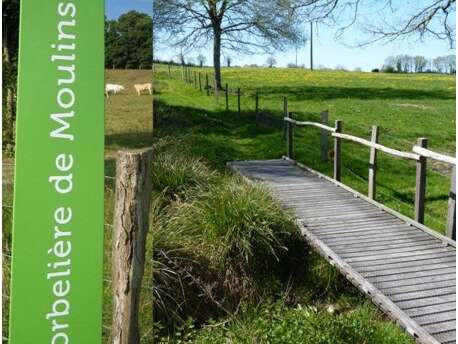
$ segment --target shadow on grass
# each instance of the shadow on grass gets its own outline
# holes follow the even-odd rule
[[[454,93],[447,93],[440,90],[403,89],[387,87],[383,88],[357,87],[340,87],[310,86],[292,87],[282,86],[281,88],[277,87],[265,87],[259,88],[260,95],[288,95],[289,99],[293,101],[312,100],[327,100],[345,98],[369,100],[367,99],[408,99],[412,100],[419,99],[442,99],[440,100],[454,99]]]

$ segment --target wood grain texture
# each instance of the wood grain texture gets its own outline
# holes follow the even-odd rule
[[[298,225],[310,245],[339,270],[351,282],[370,298],[378,306],[397,322],[420,343],[450,343],[456,340],[455,312],[456,306],[456,244],[451,240],[351,189],[342,184],[293,161],[286,158],[275,160],[234,162],[229,166],[250,181],[263,182],[284,207],[290,209],[296,216]]]

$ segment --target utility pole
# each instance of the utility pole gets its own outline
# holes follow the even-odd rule
[[[313,71],[313,22],[310,22],[310,70]]]

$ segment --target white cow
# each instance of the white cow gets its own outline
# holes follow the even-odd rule
[[[150,83],[146,83],[144,84],[135,84],[134,86],[136,91],[138,95],[139,96],[140,96],[142,91],[148,91],[151,96],[152,92],[152,84]]]
[[[125,87],[121,85],[115,84],[106,84],[105,89],[105,93],[108,98],[110,93],[117,94],[125,89]]]

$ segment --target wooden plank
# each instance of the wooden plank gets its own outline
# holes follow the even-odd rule
[[[399,280],[387,281],[375,281],[369,278],[369,281],[377,287],[381,289],[392,288],[396,289],[397,288],[412,286],[414,290],[421,290],[423,285],[427,285],[437,283],[444,283],[453,279],[456,279],[456,273],[450,273],[443,275],[425,276],[421,276],[412,278],[408,278]]]
[[[444,303],[426,306],[425,307],[413,308],[405,310],[405,313],[410,316],[413,317],[426,315],[433,314],[441,312],[455,310],[456,308],[456,303],[454,302],[446,302],[448,303]]]
[[[453,255],[457,253],[446,251],[445,250],[441,252],[429,253],[424,253],[417,255],[407,256],[403,256],[391,258],[387,258],[383,260],[375,260],[371,261],[366,259],[360,259],[356,261],[352,262],[352,266],[355,268],[361,267],[361,265],[368,267],[374,266],[385,265],[393,263],[406,262],[411,262],[423,260],[424,261],[428,261],[432,259],[446,257]]]
[[[456,320],[456,310],[454,309],[452,310],[446,311],[438,313],[419,316],[413,317],[414,320],[421,325],[427,325],[452,320]]]
[[[456,329],[456,321],[454,320],[450,320],[448,321],[429,325],[425,325],[424,328],[425,330],[434,335],[436,333],[451,331]]]
[[[311,215],[315,214],[338,213],[336,212],[353,211],[351,212],[357,211],[376,210],[377,212],[381,212],[375,208],[371,205],[360,203],[361,202],[352,203],[342,202],[344,203],[327,205],[322,205],[318,207],[313,207],[312,205],[305,203],[306,204],[297,203],[288,205],[289,208],[293,208],[299,210],[305,211]]]
[[[418,243],[419,244],[425,244],[432,241],[429,237],[421,237],[413,240],[409,238],[403,242],[393,242],[393,240],[389,240],[384,242],[385,243],[380,243],[380,241],[370,244],[351,245],[339,246],[330,245],[334,251],[339,252],[345,253],[345,254],[349,253],[353,253],[362,252],[362,250],[369,251],[367,250],[378,251],[383,251],[387,249],[403,248],[413,246]]]
[[[411,230],[410,228],[404,225],[400,224],[396,222],[382,221],[383,222],[372,223],[370,222],[365,224],[361,222],[358,226],[356,225],[347,226],[339,228],[318,229],[313,229],[314,234],[315,233],[324,239],[329,236],[334,236],[339,237],[343,234],[348,233],[355,233],[356,235],[363,234],[369,230],[380,230],[381,234],[388,232],[387,229],[407,229]]]
[[[456,286],[448,286],[450,287],[438,288],[428,290],[416,291],[408,293],[404,293],[390,296],[390,299],[397,303],[402,301],[415,300],[426,298],[444,296],[442,295],[456,294]]]
[[[409,234],[402,236],[393,235],[395,236],[385,236],[373,238],[372,237],[366,238],[362,240],[358,239],[354,240],[348,240],[347,242],[339,243],[331,243],[327,241],[328,244],[337,249],[342,248],[351,248],[372,247],[380,245],[402,243],[406,243],[415,242],[415,240],[423,241],[424,240],[430,240],[430,237],[419,231],[415,234]]]
[[[419,276],[432,276],[446,274],[453,274],[456,272],[456,268],[455,263],[451,262],[449,263],[436,264],[428,265],[422,264],[418,266],[410,266],[403,268],[392,269],[373,272],[368,273],[360,272],[362,276],[366,278],[372,283],[395,280],[406,279]]]
[[[350,218],[355,216],[359,216],[362,218],[366,218],[371,216],[375,214],[380,214],[380,210],[376,209],[372,210],[369,210],[365,212],[361,212],[349,214],[341,214],[333,216],[329,215],[321,216],[315,216],[307,217],[306,219],[302,219],[304,222],[309,221],[307,223],[312,225],[315,222],[323,222],[327,220],[332,219],[338,221],[340,221],[346,218]],[[298,215],[302,216],[303,215],[307,215],[302,212],[298,212]]]
[[[421,258],[422,255],[427,255],[431,254],[433,255],[445,252],[448,252],[446,247],[442,248],[438,248],[428,249],[417,252],[406,252],[383,255],[385,254],[375,254],[371,256],[360,257],[348,258],[344,260],[349,263],[365,262],[369,264],[374,261],[381,260],[387,260],[391,258],[409,258],[416,257]]]
[[[421,265],[425,266],[428,264],[446,262],[451,258],[455,258],[455,253],[451,252],[444,252],[439,255],[435,254],[425,255],[420,257],[408,258],[405,257],[397,259],[396,258],[385,261],[377,261],[366,264],[363,262],[354,263],[352,266],[358,271],[363,272],[386,270],[398,267],[414,266]]]
[[[415,299],[407,301],[403,301],[397,302],[397,305],[405,311],[410,310],[416,310],[416,309],[420,310],[424,307],[426,307],[443,304],[452,303],[456,303],[456,293],[451,293],[453,294],[448,294],[440,296],[436,296],[418,299]]]
[[[362,257],[370,257],[375,254],[386,255],[395,253],[414,252],[419,252],[430,249],[437,248],[442,248],[443,244],[441,243],[427,242],[423,244],[420,243],[416,244],[412,244],[408,246],[402,247],[397,247],[388,249],[388,248],[380,250],[375,250],[371,249],[365,250],[361,249],[360,252],[355,251],[349,252],[344,251],[346,250],[335,250],[343,259]]]
[[[360,239],[365,238],[370,238],[376,235],[380,238],[384,238],[384,235],[393,234],[404,234],[409,233],[409,234],[414,232],[414,230],[408,227],[400,225],[402,226],[390,226],[386,228],[382,231],[377,228],[378,227],[368,229],[360,233],[352,233],[354,232],[345,233],[341,232],[339,235],[322,234],[319,232],[312,232],[319,238],[327,243],[330,239],[330,243],[341,242],[345,240],[348,240],[360,238]]]
[[[443,344],[455,344],[456,342],[456,330],[451,330],[449,331],[441,332],[434,335],[435,338]]]
[[[402,286],[389,287],[385,288],[381,286],[378,287],[379,290],[388,296],[404,294],[413,292],[417,292],[431,290],[437,290],[443,288],[452,287],[456,287],[456,279],[452,279],[448,280],[444,280],[435,282],[427,283],[423,283],[414,285]]]
[[[343,222],[339,222],[335,223],[335,222],[330,223],[316,224],[313,228],[314,230],[318,230],[337,229],[341,227],[356,226],[364,225],[369,223],[370,224],[376,224],[379,222],[391,222],[396,223],[400,225],[406,225],[404,222],[389,215],[387,217],[383,212],[378,215],[370,219],[360,219],[358,218],[348,219]]]
[[[362,234],[355,235],[354,237],[346,237],[326,238],[326,244],[334,247],[338,247],[342,245],[354,245],[362,243],[385,242],[388,240],[404,239],[413,237],[410,229],[403,230],[381,233],[377,232],[370,232]],[[422,234],[420,231],[418,234]]]

